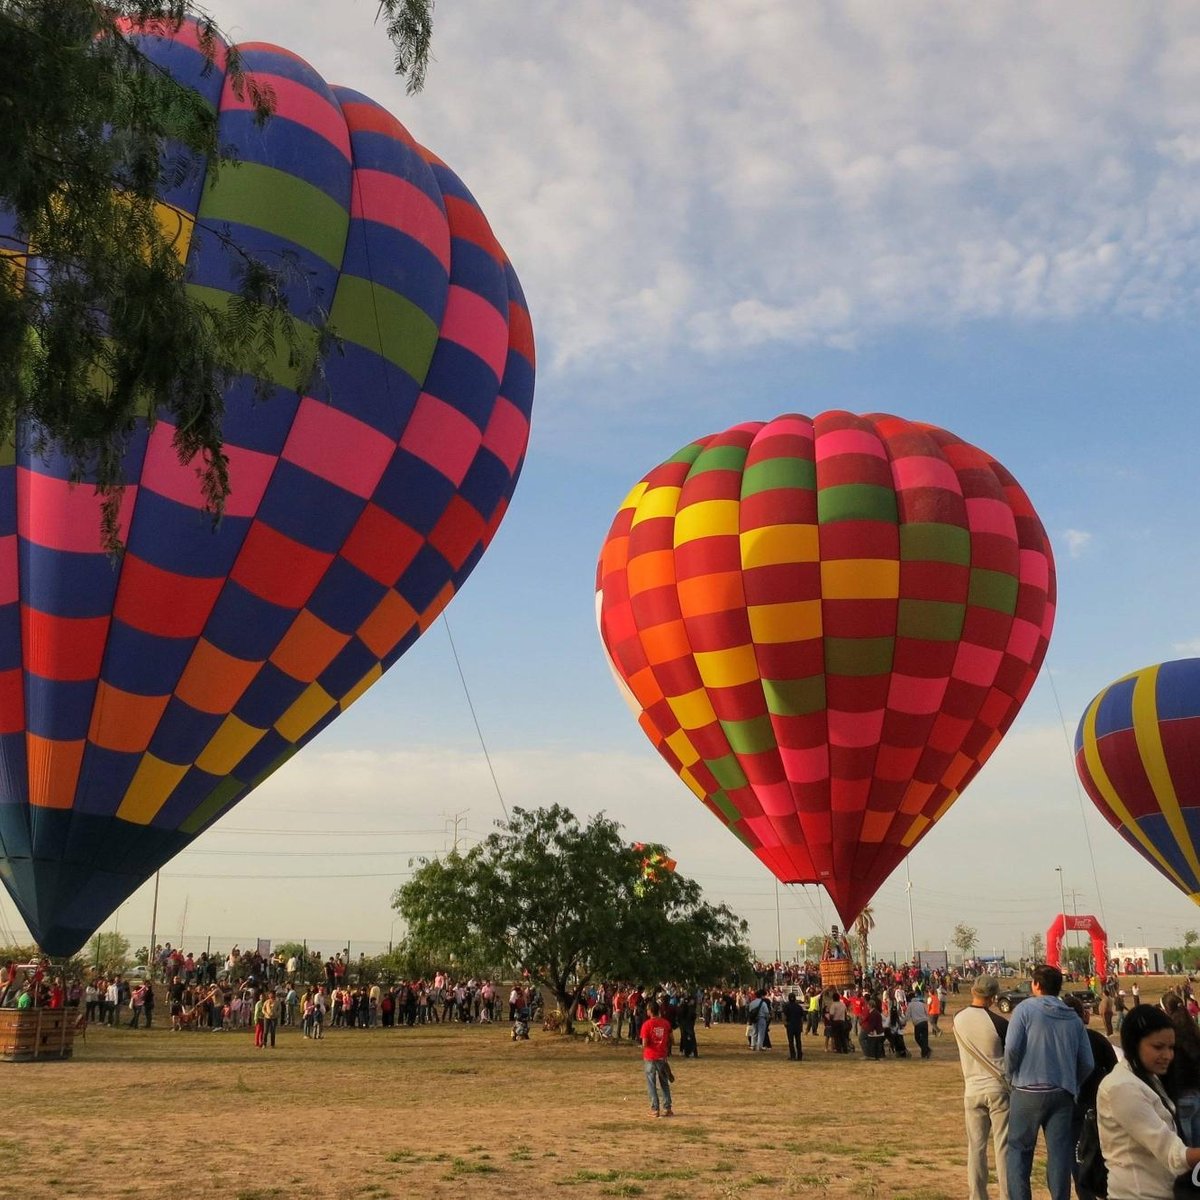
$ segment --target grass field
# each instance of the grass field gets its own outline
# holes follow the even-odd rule
[[[788,1062],[783,1030],[773,1026],[775,1050],[752,1056],[737,1025],[698,1031],[700,1058],[674,1060],[676,1118],[650,1121],[638,1050],[533,1032],[531,1041],[513,1044],[504,1025],[329,1031],[319,1043],[284,1028],[274,1051],[254,1049],[249,1034],[91,1029],[70,1062],[0,1064],[7,1113],[0,1141],[0,1197],[221,1197],[225,1200],[266,1200],[271,1197],[560,1197],[644,1196],[667,1200],[701,1197],[876,1197],[897,1200],[949,1200],[965,1193],[965,1155],[958,1060],[952,1036],[933,1039],[934,1058],[871,1062],[824,1053],[822,1037],[805,1038],[805,1061]]]

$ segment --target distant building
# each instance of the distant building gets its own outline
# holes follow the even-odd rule
[[[1109,950],[1110,959],[1116,962],[1117,969],[1120,974],[1153,973],[1166,973],[1165,951],[1164,947],[1128,946],[1121,942],[1110,943]]]

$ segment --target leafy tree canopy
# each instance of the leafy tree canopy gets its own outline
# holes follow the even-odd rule
[[[0,946],[0,967],[8,962],[19,963],[24,963],[40,961],[42,957],[41,949],[34,943],[15,943]]]
[[[825,940],[825,935],[819,933],[810,935],[805,939],[804,948],[804,955],[805,959],[815,961],[820,959],[823,952]]]
[[[96,932],[86,948],[76,958],[83,960],[83,965],[96,967],[106,971],[122,971],[129,963],[130,941],[123,935],[117,932]]]
[[[264,379],[270,362],[285,360],[299,389],[309,382],[334,337],[326,321],[316,340],[302,338],[289,314],[284,287],[296,281],[298,268],[291,260],[264,261],[240,248],[225,229],[197,227],[194,235],[222,240],[241,260],[240,295],[225,309],[211,308],[188,289],[184,264],[175,250],[177,226],[155,206],[155,196],[165,182],[182,180],[206,162],[209,178],[230,161],[218,143],[216,113],[148,60],[128,34],[130,23],[170,34],[190,15],[198,18],[201,44],[212,60],[220,31],[210,17],[184,0],[0,0],[0,250],[0,443],[12,440],[18,419],[38,430],[35,451],[57,442],[80,477],[90,477],[105,497],[104,530],[108,548],[116,550],[121,455],[139,417],[169,416],[181,462],[199,460],[208,507],[218,517],[230,487],[221,436],[222,393],[236,372]],[[413,92],[424,82],[431,32],[432,0],[382,0],[377,11],[395,48],[395,63]],[[270,119],[274,97],[244,71],[235,51],[227,63],[230,81],[265,121]]]
[[[118,932],[109,931],[96,933],[88,944],[75,955],[68,958],[49,958],[50,972],[71,977],[85,977],[93,972],[110,973],[122,972],[129,964],[131,942]],[[41,950],[35,943],[0,945],[0,964],[40,962],[45,958]]]
[[[950,941],[965,955],[969,955],[978,943],[978,930],[964,923],[958,923],[954,928]]]
[[[284,941],[274,947],[273,953],[280,955],[285,963],[294,956],[302,964],[307,964],[313,961],[312,952],[308,950],[303,942],[293,941]]]
[[[1082,971],[1090,970],[1092,963],[1092,951],[1090,944],[1085,946],[1071,946],[1065,947],[1065,955],[1067,962],[1072,969]]]
[[[393,897],[393,904],[409,924],[409,953],[422,953],[448,967],[460,962],[509,964],[527,973],[531,980],[553,992],[568,1021],[587,985],[607,980],[711,984],[750,970],[745,923],[724,905],[712,906],[703,900],[700,886],[677,872],[647,872],[646,862],[661,846],[631,847],[617,823],[600,814],[583,825],[565,808],[557,805],[532,811],[518,809],[484,841],[468,850],[425,863]]]

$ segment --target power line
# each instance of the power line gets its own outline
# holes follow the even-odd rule
[[[199,873],[187,873],[173,872],[163,875],[167,879],[195,879],[210,880],[233,879],[252,879],[266,882],[273,881],[295,881],[299,879],[306,882],[315,880],[334,879],[399,878],[412,878],[413,871],[387,872],[312,874],[307,872],[301,873],[267,875],[257,872],[245,874],[241,873],[232,874],[203,872]]]
[[[448,622],[445,609],[442,610],[441,619],[447,634],[459,676],[480,743],[506,822],[509,820],[509,814],[478,719]]]
[[[269,850],[249,849],[243,850],[189,849],[182,852],[181,856],[252,857],[262,859],[310,857],[326,859],[333,858],[373,857],[399,855],[412,855],[430,853],[425,849],[401,849],[393,848],[381,850],[357,851],[339,851],[329,850],[307,851]]]
[[[321,829],[239,828],[222,826],[208,831],[212,833],[223,833],[239,835],[264,835],[326,837],[372,837],[379,836],[438,835],[444,833],[444,829],[402,829],[380,830],[348,830],[344,829],[330,830]],[[327,815],[313,813],[312,815]]]

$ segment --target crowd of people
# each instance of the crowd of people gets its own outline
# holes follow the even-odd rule
[[[10,1007],[19,1009],[40,1008],[58,1009],[79,1006],[83,986],[76,981],[68,980],[49,971],[43,962],[17,963],[10,961],[0,967],[0,1007]]]
[[[1165,1200],[1181,1193],[1179,1179],[1200,1168],[1200,999],[1190,978],[1179,980],[1154,1007],[1141,1002],[1141,980],[1091,979],[1093,1004],[1063,993],[1063,974],[1056,967],[1040,966],[1033,973],[1031,998],[1018,1004],[1008,1022],[992,1011],[1001,988],[997,975],[982,971],[970,984],[970,1005],[956,1014],[952,1029],[963,1077],[970,1200],[988,1200],[988,1142],[992,1145],[1001,1200],[1030,1200],[1034,1151],[1040,1134],[1047,1146],[1046,1183],[1052,1200],[1069,1200],[1073,1185],[1080,1200]],[[541,996],[536,987],[435,973],[428,979],[350,984],[350,965],[340,956],[303,962],[232,950],[228,956],[184,955],[165,947],[154,957],[159,969],[170,972],[165,985],[115,972],[78,982],[52,974],[45,963],[6,964],[0,971],[0,1005],[82,1008],[82,1021],[151,1029],[159,1006],[166,1006],[171,1030],[251,1031],[256,1046],[272,1049],[279,1027],[298,1027],[304,1038],[321,1039],[327,1027],[355,1029],[410,1027],[447,1022],[482,1024],[507,1021],[524,1035]],[[575,1016],[601,1037],[641,1043],[652,1117],[673,1116],[669,1055],[677,1044],[683,1057],[700,1057],[698,1031],[729,1023],[743,1024],[749,1053],[772,1050],[771,1028],[784,1027],[789,1061],[804,1059],[804,1037],[821,1037],[826,1054],[909,1058],[908,1033],[922,1058],[929,1058],[949,999],[963,984],[959,973],[877,963],[868,973],[856,968],[849,986],[823,986],[818,963],[758,964],[757,987],[703,989],[601,984],[584,989]],[[1104,1030],[1089,1028],[1097,1014]]]
[[[233,947],[227,954],[183,953],[167,943],[146,956],[165,983],[151,983],[149,968],[95,973],[85,983],[50,977],[39,964],[27,964],[23,975],[11,964],[0,972],[0,1002],[50,1006],[82,1006],[86,1023],[149,1029],[166,1014],[171,1030],[223,1031],[299,1026],[306,1037],[321,1037],[327,1028],[411,1027],[447,1022],[488,1024],[506,1018],[510,1024],[521,1018],[525,1031],[542,1003],[539,989],[521,984],[505,987],[488,978],[453,979],[440,970],[427,979],[350,983],[354,966],[343,956],[265,954]],[[841,1054],[861,1052],[871,1058],[908,1055],[904,1032],[910,1029],[922,1056],[926,1057],[948,994],[960,987],[957,972],[934,972],[877,964],[869,974],[856,969],[854,985],[838,990],[822,987],[819,962],[755,965],[760,986],[696,990],[663,986],[654,997],[638,986],[594,985],[583,992],[575,1020],[588,1020],[603,1036],[638,1040],[653,998],[660,1004],[660,1016],[677,1035],[684,1056],[698,1056],[696,1028],[737,1022],[746,1025],[748,1048],[757,1051],[772,1049],[770,1026],[785,1026],[790,1058],[802,1058],[800,1035],[823,1036],[826,1051]]]
[[[1051,1200],[1069,1200],[1073,1186],[1079,1200],[1165,1200],[1200,1190],[1195,1173],[1200,1157],[1200,1005],[1190,977],[1169,989],[1157,1005],[1143,1003],[1136,978],[1126,992],[1113,978],[1097,986],[1092,1006],[1076,995],[1063,996],[1063,974],[1058,968],[1042,965],[1033,970],[1032,997],[1019,1003],[1008,1022],[992,1011],[1000,989],[995,976],[979,975],[972,984],[970,1006],[954,1016],[953,1028],[963,1076],[970,1200],[988,1200],[988,1140],[993,1148],[1001,1200],[1029,1200],[1035,1148],[1040,1134],[1046,1143],[1046,1184]],[[1089,1027],[1094,1006],[1103,1015],[1105,1032]]]
[[[82,1023],[152,1029],[156,1014],[167,1010],[171,1030],[225,1031],[264,1028],[268,1043],[277,1027],[300,1025],[306,1036],[321,1037],[325,1028],[409,1027],[450,1022],[486,1024],[503,1019],[506,1005],[510,1023],[520,1011],[527,1019],[541,1009],[541,994],[527,983],[504,987],[489,979],[455,980],[439,970],[427,980],[349,983],[353,971],[341,955],[301,963],[295,958],[272,958],[235,949],[227,956],[182,955],[168,947],[155,960],[166,982],[153,983],[148,967],[86,972],[85,981],[53,975],[47,962],[9,963],[0,968],[0,1008],[79,1008]]]
[[[284,978],[274,982],[251,975],[235,979],[225,976],[211,983],[198,976],[175,975],[163,989],[173,1030],[229,1031],[256,1026],[260,1019],[275,1020],[275,1027],[301,1025],[305,1036],[321,1037],[325,1028],[385,1028],[450,1022],[487,1024],[502,1016],[502,999],[499,987],[489,979],[456,981],[439,972],[431,980],[403,981],[394,984],[346,985],[308,984]],[[156,991],[148,981],[136,982],[100,977],[88,982],[82,992],[87,1022],[152,1026]],[[527,988],[515,987],[506,991],[510,1021],[518,1008],[529,1008]],[[266,1019],[256,1015],[258,1005],[267,999],[272,1010]]]
[[[783,978],[769,986],[701,990],[695,993],[679,988],[664,987],[653,997],[637,986],[599,985],[587,989],[574,1016],[577,1021],[590,1019],[594,1032],[608,1038],[638,1040],[653,998],[659,1003],[660,1016],[679,1036],[681,1054],[699,1056],[696,1028],[730,1023],[745,1024],[748,1049],[758,1052],[772,1049],[771,1026],[784,1025],[790,1060],[803,1058],[802,1035],[823,1036],[825,1052],[837,1054],[861,1053],[871,1060],[910,1056],[905,1034],[910,1031],[921,1059],[932,1057],[931,1038],[942,1034],[939,1023],[949,995],[959,991],[960,979],[957,973],[880,964],[865,974],[859,969],[851,986],[836,988],[822,985],[819,963],[792,965],[782,972],[775,966],[758,964],[758,981]]]

